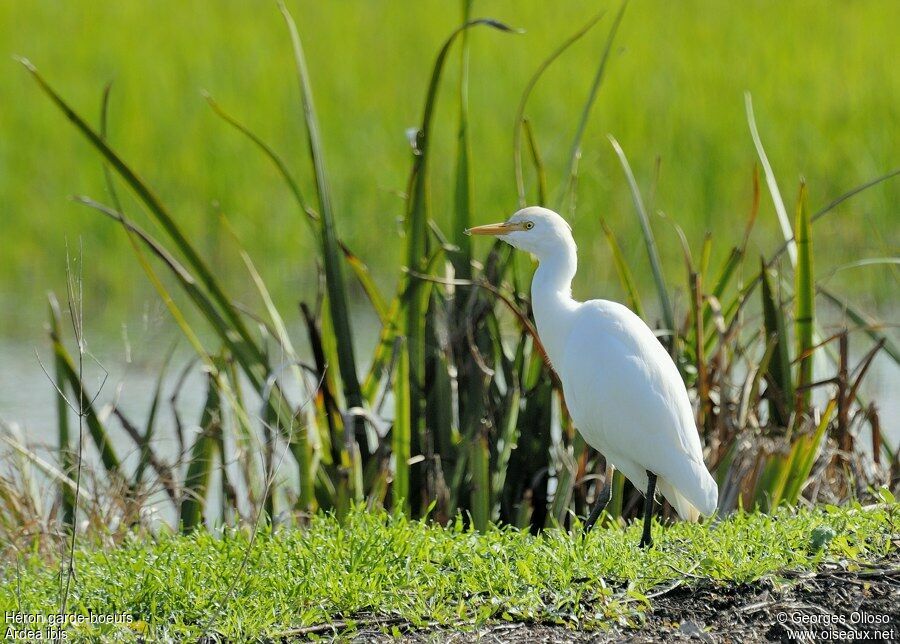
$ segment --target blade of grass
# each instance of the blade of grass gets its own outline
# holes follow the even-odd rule
[[[821,286],[817,286],[817,291],[841,310],[857,324],[876,342],[883,342],[884,349],[896,363],[900,365],[900,349],[890,336],[879,331],[884,325],[831,291]]]
[[[741,394],[737,417],[739,427],[747,426],[750,413],[755,409],[758,399],[758,394],[764,377],[768,374],[771,361],[779,347],[777,334],[772,334],[768,338],[763,355],[756,364],[750,363],[748,372]]]
[[[492,494],[491,506],[499,511],[500,496],[507,483],[507,476],[511,454],[517,445],[518,437],[518,421],[521,398],[521,392],[517,383],[513,383],[512,387],[507,396],[507,404],[501,428],[501,432],[497,442],[498,455],[491,488]],[[492,519],[499,520],[499,514],[493,514]],[[522,345],[526,342],[523,336]]]
[[[431,290],[431,302],[428,310],[427,333],[433,344],[428,367],[428,391],[425,410],[426,426],[429,432],[429,440],[427,444],[429,462],[429,495],[436,504],[433,510],[436,516],[447,517],[447,495],[442,492],[447,486],[445,474],[453,471],[458,454],[455,443],[459,434],[459,417],[456,406],[460,403],[458,376],[459,372],[452,363],[451,337],[453,325],[451,321],[454,311],[444,292],[435,285]],[[471,385],[471,379],[464,384]],[[481,384],[476,381],[475,386]]]
[[[363,407],[363,399],[358,377],[346,286],[343,275],[330,191],[325,164],[310,79],[299,33],[292,17],[284,3],[279,1],[278,5],[289,30],[302,100],[310,158],[313,164],[322,228],[322,259],[324,265],[333,333],[337,343],[336,350],[339,370],[348,407]],[[348,448],[352,454],[353,437],[365,433],[364,420],[360,417],[355,417],[353,429],[348,431]]]
[[[613,475],[611,485],[610,499],[605,512],[614,520],[622,517],[624,500],[625,484],[625,477],[619,470],[613,470]]]
[[[877,177],[844,193],[825,206],[818,210],[811,218],[813,223],[825,215],[831,212],[840,204],[854,196],[864,191],[896,176],[900,175],[900,168]],[[766,265],[772,266],[777,260],[793,242],[793,236],[785,240],[782,244],[773,254]]]
[[[608,135],[609,140],[621,163],[630,187],[633,200],[639,220],[653,275],[660,303],[661,312],[667,328],[673,332],[673,343],[675,330],[674,314],[663,275],[655,238],[635,179],[625,154],[619,143],[612,135]]]
[[[391,351],[400,326],[402,322],[401,317],[404,313],[401,308],[402,293],[394,297],[389,308],[373,353],[370,367],[362,386],[364,396],[368,404],[372,405],[386,371],[391,356]]]
[[[139,459],[131,484],[136,490],[140,486],[147,466],[152,462],[156,467],[165,487],[174,501],[174,494],[170,476],[166,482],[166,473],[159,460],[153,452],[152,443],[156,417],[163,385],[164,378],[169,362],[174,354],[176,345],[174,343],[165,356],[158,375],[155,388],[143,434],[139,434],[137,429],[129,422],[118,408],[113,409],[126,431],[132,430],[131,435],[139,449]],[[107,141],[109,108],[112,84],[107,83],[102,94],[99,127],[100,138],[105,142]],[[109,163],[105,162],[102,165],[104,180],[108,192],[116,211],[120,213],[124,212],[115,185]],[[145,270],[162,298],[174,307],[176,314],[181,315],[168,292],[147,263]],[[133,249],[140,261],[146,263],[143,252],[134,239],[134,235],[128,227],[123,225]]]
[[[75,201],[100,212],[119,222],[126,232],[141,266],[194,350],[208,368],[215,369],[213,361],[204,348],[196,332],[194,331],[142,251],[138,242],[142,242],[175,276],[182,288],[208,320],[215,331],[226,341],[227,323],[222,317],[211,300],[199,286],[191,273],[159,242],[119,212],[86,197],[76,197]]]
[[[483,531],[487,529],[490,519],[490,501],[491,497],[490,474],[490,453],[487,434],[483,426],[471,444],[472,499],[471,509],[473,524],[476,530]]]
[[[225,216],[221,215],[219,219],[220,224],[230,236],[233,242],[237,247],[242,260],[262,300],[277,337],[278,342],[282,349],[291,363],[291,367],[298,384],[302,384],[303,378],[297,365],[298,355],[292,343],[286,326],[265,283],[250,256],[245,249],[233,227]]]
[[[788,422],[788,406],[793,400],[793,391],[790,368],[790,359],[787,333],[783,313],[780,302],[773,289],[768,273],[764,265],[764,260],[761,260],[762,269],[762,304],[764,316],[764,325],[767,338],[774,338],[775,344],[774,356],[769,365],[768,373],[770,386],[774,385],[778,390],[776,395],[769,395],[770,416],[777,422],[780,427],[786,427]]]
[[[588,32],[605,14],[607,10],[602,10],[594,16],[582,27],[567,39],[544,60],[528,81],[520,99],[516,113],[513,135],[513,145],[515,176],[520,208],[527,206],[522,159],[522,132],[525,127],[534,154],[537,148],[534,143],[530,126],[524,114],[530,96],[545,71],[572,45]],[[545,188],[541,188],[544,182],[539,182],[539,194],[545,194]],[[540,197],[541,204],[545,203],[545,197]]]
[[[609,245],[620,282],[625,292],[628,305],[639,317],[644,317],[643,309],[640,301],[640,297],[629,267],[625,260],[620,247],[613,232],[609,227],[604,218],[600,218],[600,223]]]
[[[186,534],[201,526],[211,474],[214,462],[216,440],[221,431],[220,400],[215,380],[210,376],[208,380],[207,395],[200,421],[200,431],[193,444],[184,483],[183,496],[180,514],[182,532]]]
[[[737,247],[734,247],[724,262],[711,292],[710,295],[718,300],[721,300],[726,288],[735,274],[736,270],[740,265],[743,258],[743,250]],[[708,301],[704,304],[703,317],[704,325],[708,325],[713,313]]]
[[[795,391],[801,391],[796,402],[798,411],[808,409],[812,393],[810,389],[800,389],[812,382],[813,370],[813,361],[815,305],[815,292],[811,232],[811,221],[807,205],[807,192],[805,183],[801,183],[796,216],[796,251],[794,298],[794,318],[796,345],[796,355],[799,359],[796,381]]]
[[[468,119],[469,47],[469,31],[464,29],[460,37],[460,74],[458,88],[459,101],[458,110],[457,145],[452,233],[453,241],[458,250],[450,255],[453,262],[455,275],[463,279],[470,279],[472,254],[471,249],[471,237],[464,232],[471,227],[472,193],[472,180],[470,164],[471,150]],[[472,0],[462,0],[462,23],[466,24],[470,21]]]
[[[214,113],[249,139],[274,165],[288,186],[299,207],[306,215],[312,230],[318,239],[321,233],[321,220],[319,216],[308,204],[297,181],[295,180],[283,159],[275,152],[273,148],[248,128],[226,112],[219,105],[209,93],[203,92],[204,96]]]
[[[712,239],[711,235],[708,231],[705,236],[701,252],[701,257],[698,269],[698,273],[702,277],[704,282],[706,281],[712,248]]]
[[[25,445],[16,436],[4,434],[0,435],[0,439],[24,458],[33,464],[50,479],[59,483],[72,497],[77,492],[82,501],[86,502],[91,500],[88,491],[78,487],[72,478],[52,463],[44,459]],[[4,430],[9,431],[9,427],[3,423]]]
[[[139,460],[133,478],[133,486],[139,486],[143,478],[143,474],[150,462],[152,453],[152,442],[154,438],[156,419],[168,366],[173,356],[177,345],[173,344],[164,357],[157,377],[153,395],[148,413],[144,431],[139,444]]]
[[[189,241],[167,209],[146,184],[106,143],[103,139],[43,78],[32,64],[26,59],[18,59],[32,76],[42,90],[74,125],[133,191],[172,239],[189,264],[195,271],[228,320],[257,358],[262,362],[260,353],[246,327],[210,270]]]
[[[811,220],[813,223],[836,208],[836,207],[852,197],[870,188],[894,177],[900,175],[900,167],[877,177],[854,188],[844,193],[821,208],[812,215]]]
[[[317,371],[318,395],[321,399],[321,403],[317,405],[325,422],[317,422],[323,453],[331,457],[327,461],[335,467],[339,467],[341,463],[340,447],[343,443],[344,420],[339,407],[333,373],[328,367],[323,335],[315,317],[311,310],[305,303],[301,303],[301,310],[306,323],[309,341]],[[344,499],[348,496],[343,488],[349,481],[338,476],[336,496]],[[305,460],[306,452],[302,452]],[[328,432],[324,431],[327,426]]]
[[[568,167],[564,176],[564,181],[575,175],[575,171],[581,152],[581,144],[591,111],[595,102],[605,74],[606,67],[612,48],[613,43],[628,4],[628,0],[623,0],[611,26],[601,58],[595,74],[588,98],[583,105],[582,111],[570,149]],[[560,206],[569,200],[565,190],[561,195],[559,201]]]
[[[70,439],[69,405],[63,392],[66,386],[66,371],[62,359],[55,353],[54,358],[54,370],[55,376],[57,425],[58,429],[59,461],[62,474],[70,481],[75,469]],[[60,489],[62,508],[62,525],[70,528],[74,526],[75,516],[74,481],[71,486],[62,483]],[[51,337],[61,337],[60,320],[61,315],[58,302],[55,296],[51,293],[48,297],[49,303],[49,317],[51,333]]]
[[[745,106],[750,133],[766,177],[766,182],[770,192],[783,235],[788,244],[788,252],[792,266],[796,264],[797,258],[797,250],[793,241],[793,233],[784,203],[773,171],[760,138],[755,120],[752,103],[752,98],[749,92],[745,92]]]
[[[519,418],[519,438],[516,449],[510,457],[508,480],[515,482],[515,489],[505,504],[512,510],[516,505],[520,506],[519,514],[522,519],[527,518],[533,533],[544,528],[548,516],[547,497],[547,473],[549,469],[552,440],[552,405],[553,387],[543,370],[543,361],[533,353],[529,361],[540,375],[538,383],[530,391],[527,382],[520,383],[526,400]]]
[[[836,399],[831,399],[821,417],[814,433],[797,436],[793,446],[794,457],[792,461],[792,469],[783,494],[783,500],[790,505],[796,504],[805,485],[809,478],[812,468],[821,446],[823,437],[836,407]]]
[[[51,337],[55,358],[59,365],[62,374],[73,392],[84,391],[83,397],[83,415],[93,441],[100,454],[101,460],[107,472],[114,475],[121,473],[121,462],[116,453],[105,427],[97,415],[91,398],[80,378],[74,361],[58,335],[54,334],[51,329]]]
[[[529,145],[529,149],[537,180],[537,204],[543,206],[547,204],[547,184],[545,167],[540,153],[536,139],[530,120],[526,119],[523,122],[523,126]]]
[[[871,266],[885,266],[900,265],[900,257],[871,257],[845,263],[830,270],[825,278],[819,281],[823,282],[839,272],[850,269]]]
[[[395,404],[395,416],[391,436],[391,443],[394,467],[392,490],[392,498],[393,508],[408,513],[410,508],[410,474],[409,463],[411,452],[411,436],[412,432],[411,417],[410,360],[405,338],[401,336],[397,340],[397,350],[399,354],[394,392]]]
[[[341,244],[341,249],[347,262],[351,268],[378,316],[382,325],[388,324],[390,318],[390,310],[383,296],[374,281],[368,267],[362,260],[343,244]]]
[[[555,452],[556,484],[547,518],[547,526],[555,525],[564,526],[566,517],[572,502],[577,465],[574,455],[584,449],[585,444],[580,434],[575,434],[572,447],[568,446],[565,441],[555,441],[552,448]],[[568,429],[564,425],[563,432],[568,434]]]
[[[455,40],[472,27],[483,25],[505,32],[514,32],[512,28],[495,20],[482,18],[466,22],[451,33],[442,46],[435,61],[426,95],[425,105],[421,125],[416,133],[413,166],[411,174],[406,226],[407,232],[407,268],[422,271],[427,260],[427,223],[429,219],[428,178],[429,146],[438,91],[447,55]],[[457,172],[457,216],[468,216],[468,211],[459,214],[459,208],[470,208],[470,196],[465,177]],[[461,166],[468,170],[468,153],[463,146],[460,153],[463,160],[458,162],[458,172]],[[411,306],[407,318],[414,323],[420,312]],[[410,347],[414,377],[417,359],[415,347]],[[467,131],[467,121],[461,121],[460,128],[465,136]],[[465,229],[457,226],[453,236],[463,233]],[[407,332],[418,325],[410,324]],[[465,243],[469,243],[467,237],[463,235]],[[411,300],[417,299],[410,293]]]

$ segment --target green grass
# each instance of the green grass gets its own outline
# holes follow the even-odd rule
[[[73,192],[104,196],[99,161],[40,94],[10,55],[27,55],[84,114],[97,115],[103,83],[113,80],[109,137],[159,191],[187,232],[196,238],[217,273],[247,297],[253,292],[215,216],[225,211],[254,258],[283,310],[313,289],[315,243],[276,172],[249,144],[213,114],[199,93],[204,88],[293,162],[306,157],[289,41],[274,3],[174,1],[105,4],[75,0],[0,3],[0,126],[0,191],[5,245],[0,258],[0,302],[16,301],[3,322],[10,330],[38,317],[46,289],[64,290],[64,242],[84,238],[87,307],[94,323],[114,328],[123,320],[136,322],[152,289],[131,274],[131,251],[118,229],[65,198]],[[585,139],[576,234],[583,256],[576,293],[622,297],[597,219],[602,213],[621,240],[630,265],[644,261],[627,185],[604,134],[611,131],[626,150],[658,229],[663,266],[677,271],[681,258],[676,237],[652,213],[659,208],[678,220],[695,246],[706,230],[729,232],[745,218],[755,157],[743,113],[743,90],[752,91],[761,134],[784,193],[790,195],[800,173],[808,179],[812,211],[834,196],[898,165],[894,133],[900,126],[900,79],[890,66],[900,53],[890,25],[900,23],[900,4],[888,1],[832,5],[824,12],[818,2],[682,3],[636,0],[627,11]],[[403,243],[395,221],[403,214],[409,156],[404,130],[417,123],[435,51],[459,20],[458,2],[290,3],[307,50],[334,198],[335,221],[340,236],[371,265],[381,285],[393,279]],[[470,109],[471,165],[478,182],[472,195],[473,219],[492,222],[516,207],[511,151],[513,119],[519,95],[537,65],[597,9],[571,0],[549,9],[544,2],[474,2],[473,16],[491,16],[526,30],[525,35],[471,32]],[[587,95],[611,15],[548,71],[528,108],[548,168],[564,167],[579,107]],[[890,254],[900,243],[897,226],[890,226],[900,199],[900,181],[891,181],[853,201],[816,226],[817,244],[832,261],[816,268],[823,272],[850,260]],[[456,96],[447,90],[438,106],[434,144],[434,216],[447,229],[451,220]],[[867,292],[884,304],[898,284],[891,268],[870,267],[839,272],[832,285],[862,299]],[[765,198],[755,242],[769,251],[778,230],[770,200]],[[454,56],[444,81],[447,89],[455,84],[459,63]],[[662,158],[658,185],[651,193],[655,157]],[[652,283],[646,269],[634,275],[642,287]],[[370,244],[372,226],[380,226],[379,244]],[[311,193],[310,174],[304,167],[304,188]]]
[[[71,610],[80,614],[128,613],[134,620],[130,627],[107,628],[102,634],[119,637],[141,631],[158,638],[193,639],[201,634],[203,625],[230,638],[277,637],[294,629],[334,621],[387,616],[402,619],[414,626],[434,623],[462,627],[493,619],[547,621],[582,628],[600,628],[612,618],[638,624],[651,601],[647,596],[654,588],[678,581],[688,584],[699,578],[723,582],[749,582],[784,571],[813,569],[824,561],[873,561],[889,553],[898,534],[898,505],[861,506],[854,503],[844,507],[826,506],[770,515],[738,513],[713,526],[681,523],[668,527],[654,526],[657,546],[646,552],[637,547],[639,527],[597,529],[586,539],[552,529],[537,537],[511,528],[469,532],[458,523],[447,528],[380,513],[352,512],[343,525],[330,516],[317,515],[306,530],[288,529],[263,530],[251,545],[244,569],[240,568],[248,547],[248,533],[229,531],[221,538],[201,530],[188,536],[163,534],[154,539],[128,537],[118,547],[81,547],[77,553],[77,573],[70,598]],[[19,552],[15,562],[7,560],[0,574],[0,611],[53,613],[58,603],[58,563],[49,557]],[[82,626],[76,633],[86,638],[102,633]]]

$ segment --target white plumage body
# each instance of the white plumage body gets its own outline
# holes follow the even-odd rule
[[[572,324],[556,367],[563,385],[566,403],[576,426],[589,444],[598,450],[640,490],[647,489],[647,469],[658,476],[658,489],[683,519],[696,520],[698,514],[709,515],[715,512],[718,494],[716,484],[706,469],[689,399],[676,366],[652,332],[632,311],[617,303],[601,300],[593,300],[578,305],[572,313]]]
[[[714,514],[718,500],[718,487],[704,464],[702,449],[686,387],[674,362],[646,324],[625,306],[605,300],[576,301],[571,296],[571,284],[577,269],[577,250],[568,224],[558,214],[543,208],[531,207],[518,211],[507,222],[472,228],[470,233],[495,235],[514,246],[532,252],[540,262],[532,281],[532,304],[539,337],[563,385],[567,407],[586,442],[598,450],[641,491],[648,489],[648,470],[657,476],[657,490],[669,501],[683,519],[696,521],[700,515]]]

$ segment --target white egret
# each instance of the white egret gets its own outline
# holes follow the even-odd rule
[[[650,528],[656,487],[683,519],[694,521],[717,510],[718,487],[704,464],[701,445],[686,387],[674,362],[648,326],[635,313],[619,303],[598,299],[579,303],[571,297],[571,284],[577,269],[577,249],[568,223],[558,214],[542,207],[528,207],[513,214],[506,222],[470,228],[468,234],[496,236],[516,248],[532,253],[540,261],[532,282],[532,303],[538,334],[551,363],[561,381],[568,410],[586,442],[604,455],[608,464],[622,472],[637,488],[646,492],[641,547],[652,545]],[[609,500],[609,483],[586,523],[586,531],[591,528]]]

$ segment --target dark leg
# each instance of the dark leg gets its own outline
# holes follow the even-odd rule
[[[592,528],[609,502],[611,497],[611,488],[612,478],[608,476],[608,479],[596,502],[595,506],[592,510],[584,525],[583,535],[586,535]]]
[[[648,478],[648,489],[645,497],[644,518],[643,532],[640,543],[641,548],[653,546],[651,534],[651,523],[654,505],[654,499],[657,477],[656,475],[648,470],[647,472]]]

